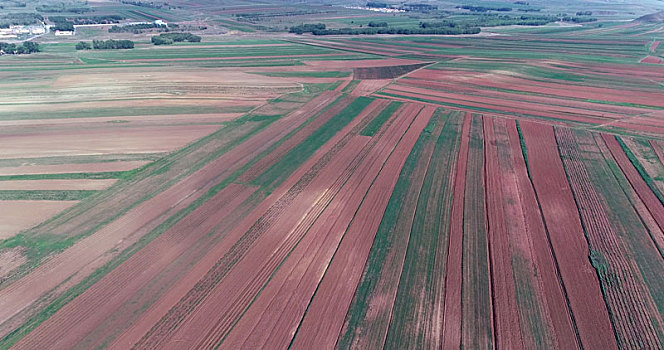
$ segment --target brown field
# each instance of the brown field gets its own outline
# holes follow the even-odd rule
[[[107,188],[114,184],[117,180],[116,179],[94,180],[83,180],[56,179],[52,180],[28,180],[0,181],[0,190],[82,190],[102,190]]]
[[[101,129],[49,131],[37,132],[22,134],[4,135],[0,140],[0,159],[41,157],[131,153],[148,153],[167,152],[180,148],[193,141],[216,131],[220,127],[213,125],[186,125],[184,126],[164,126],[127,128],[123,127],[106,127]]]
[[[0,223],[0,239],[6,239],[10,238],[21,231],[32,227],[62,211],[77,203],[76,202],[66,201],[42,201],[18,200],[16,201],[0,201]]]

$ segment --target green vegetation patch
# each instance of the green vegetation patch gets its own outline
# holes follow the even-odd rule
[[[364,136],[374,136],[386,121],[400,108],[403,103],[399,102],[392,102],[359,133]]]
[[[97,192],[98,191],[86,190],[0,190],[0,200],[37,200],[60,201],[75,201],[83,199]]]
[[[373,98],[363,97],[359,97],[338,114],[317,130],[301,143],[295,147],[280,160],[257,178],[253,183],[259,185],[271,188],[277,185],[283,181],[296,169],[314,154],[317,149],[327,142],[339,131],[351,121],[374,100]]]
[[[339,78],[346,77],[350,76],[351,72],[349,71],[314,71],[312,72],[256,72],[251,74],[257,74],[265,76],[274,77],[301,77],[324,78]]]
[[[428,160],[423,158],[422,153],[427,143],[432,142],[432,132],[427,130],[433,130],[439,121],[435,118],[430,120],[426,129],[420,136],[402,170],[397,183],[393,192],[377,233],[365,269],[363,279],[360,283],[346,318],[348,327],[339,340],[338,349],[350,349],[359,329],[366,326],[369,303],[376,292],[377,284],[382,276],[389,253],[396,248],[395,243],[402,232],[399,232],[399,222],[407,220],[406,216],[413,214],[404,206],[408,199],[418,195],[421,189],[412,187],[411,183],[416,169],[427,166]]]
[[[46,174],[32,174],[8,175],[0,176],[0,181],[27,180],[40,180],[63,179],[124,179],[130,177],[137,172],[138,168],[134,170],[124,171],[108,172],[86,173],[68,173]]]
[[[619,136],[615,136],[617,140],[623,149],[629,159],[633,165],[637,170],[641,176],[648,185],[652,191],[664,205],[664,196],[659,189],[655,183],[652,177],[647,172],[639,160],[632,151]]]

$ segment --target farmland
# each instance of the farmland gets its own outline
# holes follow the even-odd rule
[[[458,8],[454,2],[441,1],[438,12],[384,13],[333,5],[285,5],[275,1],[248,4],[231,2],[224,9],[210,1],[157,4],[84,3],[94,15],[120,14],[127,20],[165,19],[202,35],[202,41],[153,46],[147,32],[110,33],[107,27],[93,25],[75,35],[136,40],[135,48],[123,50],[77,50],[72,38],[38,37],[41,53],[0,56],[0,349],[255,349],[259,348],[328,349],[498,349],[655,349],[664,347],[664,81],[663,24],[632,19],[655,11],[651,2],[631,5],[574,5],[573,11],[596,10],[598,20],[580,24],[510,25],[483,27],[479,35],[322,35],[285,33],[284,24],[323,23],[332,28],[365,29],[370,21],[401,29],[444,20],[464,25],[498,18]],[[539,11],[549,17],[562,10],[559,4],[513,5],[519,16]]]

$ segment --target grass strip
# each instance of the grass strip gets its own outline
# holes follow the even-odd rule
[[[399,102],[393,101],[375,118],[360,132],[361,135],[366,136],[374,136],[378,131],[391,116],[400,108],[403,103]]]
[[[271,189],[277,186],[282,182],[296,169],[314,154],[317,149],[327,142],[339,131],[351,121],[375,99],[367,97],[359,97],[339,113],[318,129],[305,140],[290,151],[279,161],[254,180],[252,184],[266,187]]]
[[[84,199],[97,192],[93,190],[0,190],[0,200],[36,200],[59,201],[75,201]]]
[[[631,162],[637,170],[641,176],[648,185],[653,193],[654,193],[662,204],[664,204],[664,196],[657,187],[653,179],[647,172],[643,166],[635,155],[631,150],[625,143],[620,136],[616,136],[617,140],[623,149],[625,153]]]
[[[404,215],[409,215],[404,206],[409,196],[418,195],[419,189],[411,189],[411,181],[416,168],[428,165],[420,163],[425,145],[432,140],[431,132],[435,127],[437,120],[432,118],[428,126],[418,139],[402,170],[379,228],[366,264],[366,268],[363,279],[359,285],[346,317],[347,329],[341,336],[337,348],[342,349],[351,349],[354,338],[358,335],[357,331],[366,321],[366,316],[369,311],[369,303],[372,299],[383,271],[388,256],[394,245],[396,239],[398,224]]]

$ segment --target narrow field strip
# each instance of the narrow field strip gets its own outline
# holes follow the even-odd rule
[[[461,343],[464,348],[481,349],[487,350],[493,348],[494,344],[493,310],[492,295],[493,291],[490,267],[488,235],[488,226],[486,213],[484,164],[485,158],[483,124],[483,116],[473,114],[469,140],[468,160],[467,164],[464,212],[462,271],[463,275],[461,295],[462,302]]]
[[[534,277],[535,281],[533,287],[539,294],[539,312],[546,317],[541,320],[548,323],[552,345],[557,348],[576,349],[580,348],[580,341],[576,333],[575,326],[556,259],[552,250],[551,241],[546,230],[540,206],[530,177],[526,158],[527,150],[521,136],[519,125],[509,121],[507,128],[518,192],[525,223],[525,230],[531,247],[525,248],[530,250],[529,254],[532,260]]]
[[[602,294],[598,279],[588,258],[590,253],[576,206],[558,151],[552,127],[530,122],[522,122],[521,126],[528,153],[528,164],[532,180],[562,278],[580,339],[583,347],[610,349],[617,349],[616,339],[607,335],[615,335]]]
[[[344,326],[336,346],[341,349],[358,348],[381,348],[385,342],[398,285],[394,282],[399,280],[405,257],[416,208],[421,189],[435,145],[444,125],[440,118],[440,114],[436,114],[424,130],[404,166],[379,228],[361,280],[347,314]]]
[[[388,332],[384,347],[389,348],[402,348],[438,346],[441,342],[445,271],[448,250],[449,224],[452,204],[454,176],[464,114],[457,112],[446,112],[444,128],[436,141],[436,146],[423,184],[414,219],[404,264]]]
[[[470,130],[472,122],[472,116],[467,112],[462,129],[461,142],[454,180],[454,192],[450,228],[450,238],[447,259],[447,267],[445,285],[445,289],[442,338],[442,348],[447,349],[461,347],[462,305],[462,271],[464,210],[467,168],[468,161]]]
[[[407,130],[391,153],[365,197],[335,254],[331,264],[326,271],[323,279],[317,289],[316,293],[298,330],[298,334],[291,346],[295,349],[304,349],[321,348],[329,344],[336,343],[365,264],[379,226],[400,172],[409,154],[435,111],[432,107],[423,110],[409,126]]]
[[[490,264],[492,279],[492,288],[495,341],[498,348],[524,348],[523,337],[521,330],[521,322],[516,297],[513,272],[511,261],[507,224],[504,206],[503,188],[504,182],[499,165],[498,141],[496,135],[496,121],[492,118],[484,118],[485,175],[487,219],[489,224],[488,237]]]
[[[520,141],[518,135],[515,120],[501,119],[495,121],[496,130],[495,134],[498,148],[498,162],[501,174],[503,195],[503,208],[506,218],[505,218],[510,256],[514,282],[516,298],[520,320],[520,326],[525,348],[534,348],[538,344],[545,344],[550,347],[554,346],[553,334],[547,308],[543,299],[537,278],[540,272],[536,268],[536,263],[532,247],[532,241],[527,228],[525,214],[523,208],[521,188],[519,188],[515,162],[523,152],[522,147],[514,148],[513,137]]]

